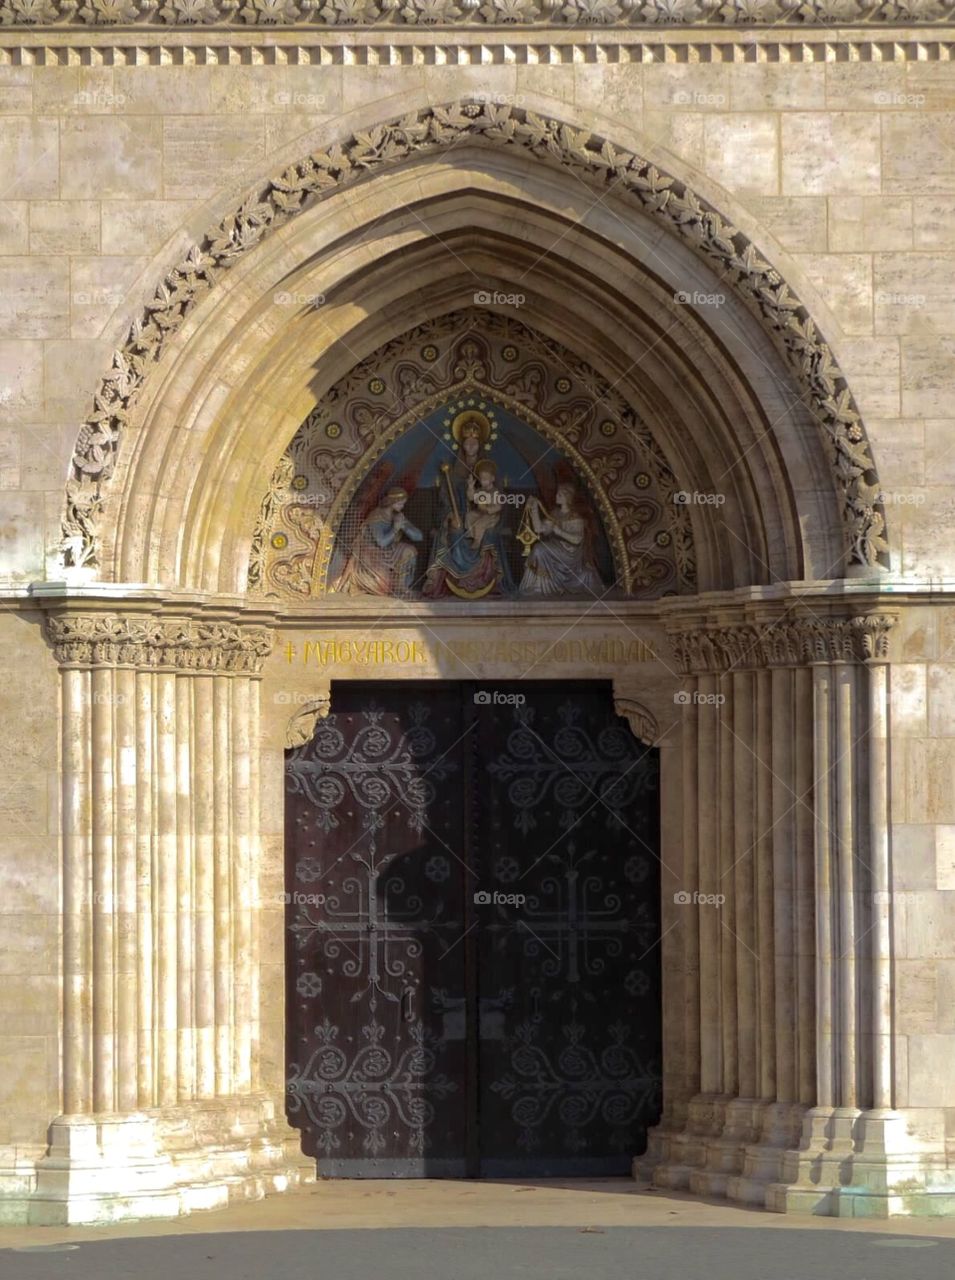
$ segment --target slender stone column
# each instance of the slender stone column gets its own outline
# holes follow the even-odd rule
[[[706,673],[698,678],[698,747],[697,776],[699,781],[698,820],[699,880],[701,894],[713,898],[720,893],[719,836],[719,710],[715,700],[719,691],[717,677]],[[700,1012],[701,1090],[704,1094],[721,1094],[724,1079],[722,993],[722,943],[719,916],[716,910],[693,904],[691,909],[698,923],[700,957]]]
[[[136,698],[137,852],[136,858],[137,964],[137,1002],[138,1106],[151,1109],[157,1102],[154,1068],[155,1064],[154,977],[155,971],[153,882],[156,845],[154,829],[154,798],[156,787],[153,746],[153,673],[147,670],[138,670],[135,677]]]
[[[180,1102],[196,1097],[195,921],[195,885],[193,813],[193,719],[192,693],[196,676],[181,674],[176,677],[175,687],[176,709],[176,825],[177,957],[176,961],[177,1021],[177,1095]]]
[[[92,1109],[92,1068],[90,1011],[92,996],[92,949],[90,837],[90,672],[67,667],[62,676],[63,866],[63,936],[64,960],[63,1109],[66,1114],[86,1113]]]
[[[262,856],[260,787],[261,783],[260,705],[261,679],[257,674],[249,678],[249,731],[250,863],[249,874],[252,905],[250,950],[251,960],[249,1013],[250,1019],[250,1052],[251,1088],[257,1089],[260,1085],[260,925],[259,876]]]
[[[887,665],[880,660],[868,663],[869,739],[869,811],[872,909],[872,1095],[871,1104],[874,1109],[888,1109],[894,1105],[892,1070],[892,1010],[888,798],[888,718]]]
[[[773,865],[773,794],[772,751],[773,727],[772,673],[759,670],[755,675],[757,693],[756,704],[756,751],[757,755],[755,881],[758,966],[758,1019],[759,1096],[767,1100],[776,1100],[776,1048],[775,997],[776,985],[775,924]]]
[[[793,901],[795,884],[793,867],[795,791],[794,785],[792,673],[789,668],[776,666],[771,672],[772,712],[772,825],[774,924],[776,1101],[787,1103],[795,1101],[795,1025],[797,1019],[793,924]]]
[[[835,1004],[834,999],[835,963],[833,917],[833,869],[831,863],[831,833],[833,822],[833,801],[831,789],[832,758],[832,668],[825,663],[813,666],[814,726],[815,891],[816,903],[816,1019],[817,1075],[816,1104],[821,1107],[833,1107],[836,1101],[835,1058]]]
[[[796,914],[795,929],[797,1017],[796,1022],[796,1096],[800,1106],[810,1106],[816,1101],[816,1025],[814,855],[813,764],[813,726],[814,696],[812,670],[804,666],[794,669],[794,784],[796,796],[794,815],[794,875]]]
[[[232,1092],[233,1073],[232,1052],[233,1018],[233,930],[231,860],[232,840],[232,797],[233,783],[231,763],[231,677],[216,674],[213,681],[213,784],[214,864],[213,871],[215,975],[215,1064],[216,1094],[226,1095]]]
[[[734,834],[732,887],[735,903],[733,926],[736,936],[736,973],[739,1092],[742,1098],[755,1098],[759,1096],[757,1037],[759,1032],[758,995],[757,909],[755,888],[756,850],[755,826],[756,810],[755,789],[759,750],[756,745],[754,695],[755,683],[753,672],[737,671],[732,676],[733,727],[736,744],[733,794],[734,812]]]
[[[682,773],[684,878],[682,891],[691,895],[698,893],[700,888],[699,806],[700,800],[698,721],[696,701],[697,683],[696,677],[687,677],[684,682],[684,693],[687,698],[682,711]],[[698,915],[694,909],[683,915],[684,952],[685,956],[684,1029],[685,1057],[684,1069],[688,1099],[702,1089],[701,1070],[701,1037],[702,1033],[701,1000],[700,939]]]
[[[194,678],[194,757],[192,761],[192,781],[194,814],[195,966],[196,1075],[196,1097],[212,1098],[216,1091],[215,1050],[215,982],[214,785],[214,675],[203,673]]]
[[[157,790],[156,795],[156,945],[157,949],[156,998],[157,1100],[161,1105],[175,1102],[178,1098],[178,1018],[179,1008],[177,982],[178,904],[176,798],[176,677],[173,669],[166,669],[155,672],[156,753]]]
[[[95,667],[91,676],[92,847],[93,923],[92,935],[93,955],[92,1027],[93,1033],[93,1111],[110,1112],[116,1108],[114,1047],[115,1021],[115,982],[114,927],[117,909],[114,880],[114,805],[115,769],[113,735],[114,673],[110,668]]]
[[[235,675],[232,684],[232,766],[233,854],[231,883],[233,910],[233,1079],[236,1092],[245,1092],[251,1088],[252,1010],[252,922],[253,906],[251,876],[251,816],[250,793],[251,780],[250,699],[250,680],[242,675]]]
[[[704,907],[701,911],[711,913],[716,919],[719,932],[722,1081],[721,1092],[728,1097],[738,1096],[740,1076],[739,1064],[738,953],[736,874],[738,855],[744,852],[737,848],[735,788],[737,768],[745,769],[749,761],[743,758],[745,748],[734,733],[733,678],[717,680],[718,751],[719,789],[718,801],[719,865],[715,891],[718,899],[723,899],[718,908]]]
[[[858,1105],[857,1043],[857,982],[856,869],[854,784],[856,763],[853,747],[857,736],[855,710],[855,670],[851,665],[839,663],[834,673],[835,711],[834,763],[836,816],[835,821],[836,851],[835,861],[838,880],[838,1034],[836,1043],[838,1070],[838,1106],[854,1108]]]
[[[116,1046],[116,1104],[119,1111],[134,1111],[139,1103],[138,1056],[138,966],[137,837],[137,733],[136,672],[130,667],[119,667],[114,674],[115,709],[114,714],[117,781],[115,822],[116,950],[115,996]]]

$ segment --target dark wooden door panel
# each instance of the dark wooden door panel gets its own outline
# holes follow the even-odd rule
[[[625,1172],[659,1113],[660,1045],[658,760],[614,714],[609,687],[595,683],[496,685],[335,684],[332,713],[308,744],[287,756],[289,1115],[329,1176],[494,1176]]]
[[[646,1127],[658,1118],[660,1089],[658,783],[657,752],[641,746],[615,713],[607,687],[584,685],[498,687],[498,702],[478,707],[477,747],[485,769],[477,848],[480,889],[493,900],[484,905],[478,933],[481,1020],[480,1107],[481,1171],[492,1176],[623,1173],[645,1144]],[[509,694],[528,696],[523,705],[506,701]],[[497,1015],[485,1028],[485,1010]]]
[[[287,882],[293,892],[287,915],[290,985],[288,1098],[290,1118],[304,1130],[303,1149],[317,1157],[324,1174],[344,1176],[462,1176],[465,1172],[467,1042],[453,1015],[464,1003],[464,950],[458,943],[463,932],[465,879],[461,810],[460,703],[456,689],[405,686],[337,686],[333,714],[319,723],[312,741],[287,756]]]

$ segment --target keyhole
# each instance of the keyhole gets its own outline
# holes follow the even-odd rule
[[[402,1001],[402,1016],[405,1021],[409,1022],[413,1020],[413,1002],[414,992],[412,988],[408,988],[403,992]]]

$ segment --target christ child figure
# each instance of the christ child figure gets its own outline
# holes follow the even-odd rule
[[[499,524],[503,508],[503,495],[496,485],[496,465],[491,459],[481,459],[475,466],[472,473],[468,478],[466,487],[468,506],[465,522],[465,529],[472,546],[476,549],[480,547],[486,534]]]

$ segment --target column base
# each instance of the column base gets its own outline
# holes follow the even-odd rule
[[[796,1104],[770,1104],[702,1097],[691,1102],[686,1129],[681,1133],[652,1131],[647,1153],[633,1162],[633,1176],[660,1188],[685,1190],[777,1212],[842,1217],[955,1216],[955,1169],[947,1163],[941,1134],[920,1137],[904,1114],[891,1111],[860,1111],[849,1108],[805,1108]],[[726,1121],[719,1133],[707,1132],[721,1112]],[[745,1136],[759,1119],[758,1141],[748,1143]]]
[[[942,1143],[921,1139],[914,1134],[904,1114],[889,1110],[862,1112],[844,1108],[815,1108],[807,1114],[800,1149],[787,1153],[781,1182],[768,1187],[766,1207],[779,1212],[796,1212],[827,1216],[879,1218],[902,1216],[947,1216],[955,1214],[955,1170],[948,1165]]]
[[[28,1225],[78,1225],[177,1217],[292,1188],[315,1180],[315,1162],[301,1155],[298,1132],[276,1117],[274,1101],[262,1095],[179,1104],[140,1112],[109,1115],[63,1115],[51,1124],[49,1150],[35,1162],[32,1175],[0,1181],[0,1222]]]

